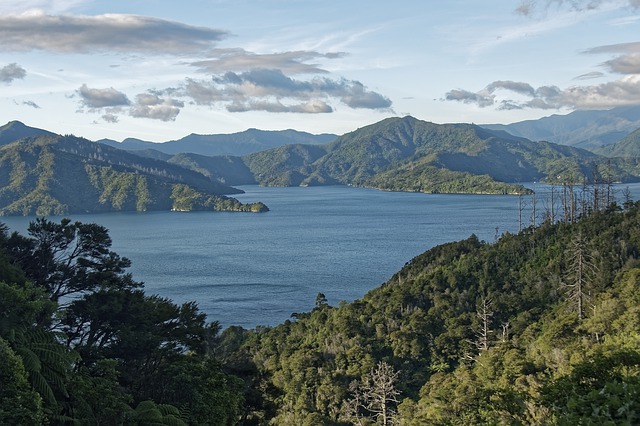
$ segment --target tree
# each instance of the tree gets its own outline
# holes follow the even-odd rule
[[[7,425],[33,425],[42,424],[44,420],[44,415],[41,398],[29,385],[26,372],[23,365],[22,360],[10,347],[6,341],[0,337],[0,424]]]
[[[569,249],[570,262],[567,276],[565,279],[565,285],[567,289],[567,296],[569,301],[571,301],[579,319],[583,319],[585,310],[584,308],[586,299],[589,297],[588,288],[591,276],[595,271],[595,267],[592,256],[588,254],[586,244],[588,243],[580,231],[572,240]]]
[[[480,300],[480,305],[477,310],[476,314],[480,321],[478,329],[476,333],[476,339],[474,343],[476,347],[479,351],[485,351],[489,349],[490,343],[490,335],[494,332],[491,328],[491,319],[494,314],[491,308],[493,301],[484,297]]]
[[[69,300],[87,293],[106,288],[122,289],[143,287],[141,283],[134,282],[130,274],[124,272],[132,263],[126,258],[122,258],[110,249],[112,242],[107,229],[97,224],[83,224],[79,222],[71,223],[70,219],[64,219],[58,224],[43,218],[39,218],[29,224],[28,231],[30,237],[23,237],[16,233],[12,234],[7,244],[9,252],[34,283],[46,289],[51,300],[60,304],[60,308],[64,308]],[[65,303],[60,303],[62,298]]]
[[[350,386],[350,390],[352,397],[346,401],[345,412],[346,417],[358,424],[362,424],[362,418],[367,417],[371,418],[376,422],[384,426],[391,425],[396,412],[395,407],[399,402],[398,398],[400,391],[396,389],[395,384],[399,375],[399,371],[395,371],[393,367],[384,361],[380,361],[372,371],[363,377],[362,382],[352,382]]]

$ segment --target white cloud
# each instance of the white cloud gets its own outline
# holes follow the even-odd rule
[[[133,117],[155,119],[163,121],[174,121],[179,113],[181,108],[184,107],[184,103],[178,100],[166,97],[164,98],[154,94],[144,93],[143,94],[137,94],[135,103],[130,109],[129,114]]]
[[[283,112],[310,114],[331,113],[338,102],[355,109],[390,110],[392,102],[385,96],[369,89],[360,81],[331,76],[324,64],[328,61],[344,57],[345,53],[309,50],[257,53],[240,48],[217,48],[217,43],[229,36],[226,31],[138,15],[117,14],[87,15],[51,15],[35,9],[18,14],[14,13],[0,14],[0,52],[45,53],[76,55],[117,54],[125,58],[134,58],[153,72],[164,75],[164,87],[175,81],[183,81],[172,88],[152,88],[152,79],[132,77],[114,71],[117,65],[106,63],[113,74],[122,74],[119,86],[130,88],[125,91],[110,86],[114,78],[100,78],[98,65],[95,74],[68,71],[68,75],[80,75],[87,81],[87,75],[95,75],[97,83],[85,82],[73,94],[79,101],[80,107],[76,112],[101,114],[103,122],[116,123],[122,115],[165,121],[174,121],[186,104],[225,108],[231,112],[250,111]],[[0,69],[0,81],[8,81],[25,76],[17,73],[16,64]],[[200,80],[184,74],[187,66],[194,72],[207,74],[210,78]],[[143,87],[146,92],[135,95],[127,91],[134,87]],[[179,62],[174,56],[189,58]],[[38,76],[52,77],[40,71]],[[81,79],[71,87],[80,85]],[[169,58],[158,58],[168,54]]]
[[[12,63],[1,68],[0,69],[0,82],[4,82],[9,83],[16,79],[23,79],[26,75],[26,70],[22,67],[16,63]]]
[[[322,53],[311,51],[300,51],[264,54],[259,54],[246,51],[242,49],[217,49],[211,52],[216,58],[202,61],[192,62],[190,65],[199,69],[199,71],[214,74],[218,74],[230,71],[237,72],[248,71],[254,69],[278,69],[287,75],[306,74],[323,74],[328,72],[317,64],[308,64],[307,61],[314,60],[319,58],[332,59],[342,57],[344,53]]]
[[[325,77],[314,77],[308,80],[299,80],[287,76],[279,69],[252,69],[243,73],[228,72],[223,75],[213,76],[212,81],[202,81],[187,79],[182,94],[200,105],[226,104],[229,111],[236,112],[254,110],[273,112],[283,112],[324,113],[334,111],[326,101],[336,99],[352,108],[378,109],[389,110],[393,102],[384,96],[376,92],[368,90],[361,82],[343,79],[338,80]]]
[[[116,107],[129,105],[130,101],[125,94],[116,90],[112,87],[103,89],[89,88],[85,83],[76,91],[80,96],[82,105],[92,109],[96,109],[108,107]]]
[[[586,50],[585,53],[595,54],[606,53],[617,53],[622,54],[612,59],[605,62],[602,64],[612,72],[620,74],[640,74],[640,42],[630,42],[611,45],[600,46]]]
[[[618,80],[595,85],[583,86],[573,86],[563,90],[555,86],[543,86],[536,88],[532,93],[527,94],[512,87],[502,85],[501,88],[507,92],[507,96],[499,98],[494,90],[489,89],[495,86],[495,81],[479,92],[472,92],[460,89],[449,91],[445,96],[446,100],[475,104],[481,107],[497,107],[497,109],[558,109],[562,108],[581,109],[609,108],[619,106],[640,105],[640,75],[631,75]],[[508,93],[512,92],[520,96],[526,95],[524,100],[511,98]]]
[[[0,50],[11,51],[26,51],[39,50],[60,53],[80,53],[117,52],[121,53],[142,52],[149,54],[166,54],[181,55],[187,53],[202,52],[212,48],[215,43],[227,36],[225,31],[201,27],[196,27],[160,19],[135,15],[111,14],[93,16],[49,15],[37,11],[14,15],[0,15]]]

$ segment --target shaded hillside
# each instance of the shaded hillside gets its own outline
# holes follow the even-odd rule
[[[482,125],[482,127],[494,130],[503,130],[509,133],[535,141],[545,141],[587,149],[594,151],[603,146],[609,145],[619,141],[636,129],[640,127],[640,107],[636,106],[619,107],[608,110],[591,110],[575,111],[566,115],[553,115],[536,120],[528,120],[507,125],[495,124]]]
[[[228,156],[217,156],[213,157],[195,154],[182,153],[171,156],[167,161],[172,164],[175,164],[188,169],[193,170],[205,176],[214,181],[229,185],[245,185],[256,184],[256,181],[252,173],[240,157]]]
[[[613,144],[601,147],[595,150],[596,153],[609,157],[640,157],[640,128],[639,128],[628,135],[623,139]]]
[[[231,134],[216,134],[206,135],[192,134],[181,139],[159,143],[148,142],[135,139],[126,139],[120,143],[112,140],[103,140],[97,141],[121,149],[134,151],[152,149],[168,154],[191,153],[209,156],[239,156],[274,148],[288,144],[307,144],[311,145],[326,144],[333,140],[338,136],[329,134],[314,135],[309,133],[292,130],[274,131],[266,131],[255,129],[249,129],[245,131]]]
[[[421,121],[411,117],[387,119],[339,137],[336,141],[322,147],[288,146],[246,156],[245,161],[260,184],[282,186],[292,185],[347,184],[394,190],[432,192],[513,193],[524,191],[522,187],[507,183],[541,180],[553,182],[570,178],[576,181],[592,176],[595,167],[607,161],[588,151],[546,142],[534,142],[499,131],[493,131],[469,124],[437,124]],[[634,180],[637,175],[634,166],[611,164],[611,172],[618,180]],[[458,181],[449,185],[451,179]]]
[[[1,127],[0,128],[0,146],[5,145],[20,139],[29,137],[44,136],[42,135],[54,136],[54,133],[41,129],[30,127],[18,121],[11,121]]]
[[[248,418],[255,424],[301,425],[308,424],[343,426],[357,424],[448,425],[517,424],[637,424],[640,420],[640,232],[640,204],[626,203],[624,212],[612,205],[594,214],[583,213],[580,222],[546,223],[536,229],[530,228],[517,235],[507,234],[490,244],[471,237],[434,248],[415,258],[384,284],[359,300],[332,308],[320,292],[312,312],[293,314],[291,320],[273,328],[260,328],[249,332],[235,328],[226,329],[215,350],[224,357],[227,370],[242,375],[247,383]]]
[[[75,137],[46,136],[24,139],[0,148],[0,215],[59,215],[78,212],[136,211],[159,210],[195,210],[199,209],[244,211],[261,210],[264,205],[246,206],[233,199],[222,195],[242,192],[210,179],[203,175],[176,165],[137,156],[130,153]]]
[[[261,185],[270,186],[292,186],[307,185],[311,180],[310,176],[313,175],[315,168],[314,163],[327,154],[326,146],[294,145],[287,145],[267,151],[260,152],[244,157],[245,162],[253,174],[255,178]],[[333,180],[326,183],[337,183]]]

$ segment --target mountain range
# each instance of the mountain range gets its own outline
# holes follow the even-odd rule
[[[573,146],[595,151],[602,147],[613,144],[623,139],[630,133],[640,128],[640,106],[626,106],[605,110],[583,110],[575,111],[566,115],[553,115],[535,120],[527,120],[506,125],[498,124],[490,124],[481,126],[493,130],[503,130],[513,135],[523,137],[535,141],[547,141],[564,145]]]
[[[294,130],[268,131],[253,129],[249,129],[245,131],[231,134],[211,134],[207,135],[191,134],[181,139],[158,143],[129,138],[119,142],[108,139],[97,140],[99,142],[116,148],[134,151],[142,151],[152,149],[166,154],[193,153],[209,156],[240,156],[277,147],[286,144],[296,143],[307,144],[323,144],[333,141],[338,135],[328,134],[315,135]]]
[[[329,144],[320,146],[288,145],[243,157],[259,184],[277,186],[339,184],[348,184],[390,190],[459,193],[521,193],[523,188],[506,182],[527,182],[544,180],[550,183],[582,182],[584,178],[591,178],[599,165],[607,164],[615,180],[626,181],[637,180],[637,160],[608,159],[586,150],[547,142],[535,142],[498,130],[491,130],[471,124],[435,124],[408,117],[387,119],[344,135]]]
[[[630,182],[640,180],[639,134],[636,128],[615,144],[598,148],[599,153],[546,141],[535,142],[510,132],[523,134],[527,130],[558,137],[585,130],[576,130],[589,114],[595,119],[590,129],[599,128],[602,136],[610,129],[632,124],[636,111],[633,107],[609,112],[595,111],[548,117],[534,122],[514,123],[508,132],[499,126],[480,126],[472,124],[435,124],[408,116],[389,118],[342,135],[313,135],[292,130],[264,131],[253,129],[230,135],[191,135],[176,141],[157,143],[128,139],[121,143],[104,139],[98,143],[70,135],[61,136],[14,121],[0,128],[0,214],[64,214],[71,212],[166,209],[183,210],[201,209],[255,211],[267,209],[265,205],[245,206],[225,196],[240,192],[233,185],[297,186],[342,184],[390,190],[432,193],[480,193],[511,194],[531,192],[516,182],[544,181],[555,184],[581,184],[586,180]],[[205,155],[213,152],[250,152],[245,155]]]

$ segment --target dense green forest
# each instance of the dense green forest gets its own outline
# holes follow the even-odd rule
[[[164,161],[138,156],[125,151],[72,136],[44,135],[15,141],[0,147],[0,215],[65,215],[73,213],[127,211],[176,210],[211,210],[260,212],[269,210],[260,202],[246,205],[224,194],[235,194],[243,192],[224,184],[215,176],[206,176],[198,172]]]
[[[547,203],[542,221],[515,234],[505,233],[489,243],[474,237],[438,246],[413,259],[385,284],[353,302],[330,307],[321,292],[312,311],[296,313],[281,325],[247,330],[235,326],[223,330],[199,311],[195,302],[178,305],[162,297],[144,294],[143,285],[126,272],[131,262],[112,251],[108,231],[100,225],[41,219],[32,222],[25,237],[2,227],[0,233],[0,424],[158,425],[269,425],[588,424],[636,424],[640,423],[640,205],[625,193],[617,204],[611,186],[558,187],[554,203]]]
[[[636,181],[640,175],[638,158],[606,158],[582,149],[545,142],[534,142],[497,130],[490,130],[471,124],[436,124],[409,117],[386,119],[341,136],[329,144],[316,146],[302,145],[287,145],[270,150],[255,153],[242,157],[259,184],[267,186],[295,186],[345,184],[389,190],[434,193],[472,193],[519,194],[527,192],[524,186],[512,183],[542,181],[553,184],[563,184],[586,177],[590,180],[596,168],[608,167],[611,180],[617,181]]]

